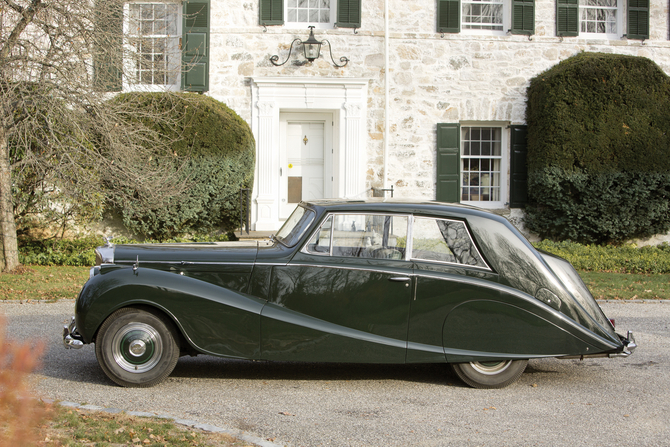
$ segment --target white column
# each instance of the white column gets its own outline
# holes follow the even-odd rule
[[[274,148],[278,138],[275,128],[276,121],[275,116],[278,112],[274,103],[269,101],[258,101],[256,105],[258,109],[258,127],[256,136],[258,149],[256,163],[256,182],[258,195],[255,199],[256,214],[255,231],[276,230],[279,217],[278,198],[277,193],[278,181],[277,170],[279,165],[278,154]]]
[[[343,105],[345,111],[344,124],[345,124],[344,135],[345,142],[344,147],[344,169],[341,171],[344,177],[343,182],[344,187],[343,194],[345,198],[352,198],[360,195],[364,192],[360,182],[362,178],[364,183],[363,168],[362,164],[366,157],[364,153],[365,149],[362,143],[361,133],[362,125],[361,106],[357,104],[348,102]]]

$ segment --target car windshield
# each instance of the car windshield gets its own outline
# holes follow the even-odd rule
[[[284,224],[276,234],[276,238],[279,242],[288,247],[291,247],[298,243],[300,239],[314,219],[316,213],[301,206],[297,206],[296,208]]]

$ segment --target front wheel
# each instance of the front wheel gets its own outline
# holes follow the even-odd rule
[[[451,368],[463,382],[475,388],[486,389],[503,388],[516,381],[524,371],[529,360],[506,360],[504,361],[476,362],[450,364]]]
[[[170,375],[176,365],[180,352],[176,339],[174,326],[169,320],[145,311],[133,308],[124,308],[118,310],[108,317],[100,327],[96,341],[96,356],[101,367],[107,376],[113,381],[119,385],[127,387],[148,387],[158,384]]]

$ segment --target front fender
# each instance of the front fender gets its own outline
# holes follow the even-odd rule
[[[129,267],[112,269],[95,276],[86,283],[77,300],[75,311],[77,328],[85,343],[94,342],[99,327],[108,316],[119,308],[141,305],[154,307],[168,315],[175,323],[186,339],[197,351],[208,354],[238,358],[260,358],[260,312],[267,301],[192,278],[169,272],[145,268],[133,269]]]

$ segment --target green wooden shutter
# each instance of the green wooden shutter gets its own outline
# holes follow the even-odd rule
[[[283,0],[260,0],[259,24],[263,26],[280,25],[284,25],[284,19],[283,15],[284,9],[283,4]]]
[[[510,178],[510,208],[524,208],[528,200],[527,161],[527,125],[510,125],[511,133],[511,155]]]
[[[639,39],[644,40],[649,38],[649,0],[628,0],[628,20],[627,39]]]
[[[201,92],[208,91],[209,71],[209,0],[185,0],[183,7],[182,65],[182,90]]]
[[[534,18],[535,0],[512,0],[512,26],[511,30],[512,34],[523,34],[530,35],[534,34]]]
[[[437,171],[436,175],[437,179],[436,200],[444,202],[451,202],[456,203],[460,202],[460,124],[448,123],[439,123],[437,126]]]
[[[442,33],[460,33],[460,20],[461,9],[460,0],[438,0],[437,23],[437,32]]]
[[[579,0],[557,0],[557,36],[578,36],[579,32]]]
[[[337,19],[336,26],[343,28],[361,28],[361,0],[338,0],[337,11]]]
[[[93,60],[94,87],[100,91],[117,92],[122,90],[123,42],[123,5],[116,2],[107,2],[103,0],[97,0],[95,6],[95,50]]]

